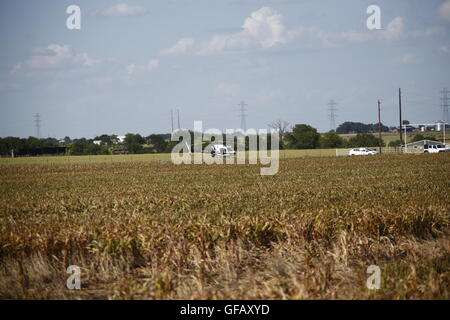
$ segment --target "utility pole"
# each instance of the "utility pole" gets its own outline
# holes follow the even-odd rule
[[[378,125],[379,141],[379,151],[380,155],[382,151],[381,148],[381,144],[382,140],[381,135],[381,120],[380,109],[380,105],[381,103],[379,99],[378,102]]]
[[[245,107],[247,106],[244,101],[240,101],[242,102],[237,106],[240,106],[240,110],[241,126],[241,130],[243,130],[243,132],[246,132],[246,118],[247,116],[246,111],[247,111]]]
[[[336,107],[337,103],[333,100],[329,100],[331,101],[328,103],[329,108],[328,109],[329,113],[330,129],[331,130],[335,130],[336,128],[336,122],[335,124],[336,114],[337,108]]]
[[[172,134],[174,130],[173,119],[173,109],[171,109],[171,132]]]
[[[34,115],[34,119],[36,130],[36,136],[39,140],[40,138],[40,130],[41,124],[40,115],[41,114],[37,113]]]
[[[444,88],[441,92],[442,96],[441,101],[442,99],[442,104],[443,118],[442,120],[446,123],[448,124],[449,122],[449,117],[448,110],[450,98],[449,95],[450,91],[446,88]]]
[[[399,94],[399,130],[400,142],[401,146],[403,145],[402,130],[402,108],[401,93],[401,89],[400,87],[398,92]]]
[[[180,122],[180,116],[179,109],[177,109],[177,113],[178,123],[178,129],[181,129]]]

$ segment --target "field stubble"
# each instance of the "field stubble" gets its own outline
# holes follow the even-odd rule
[[[280,172],[274,176],[260,176],[257,165],[174,165],[168,162],[153,162],[76,163],[49,165],[0,166],[0,298],[53,299],[57,298],[170,299],[415,299],[448,299],[450,270],[449,219],[450,154],[436,155],[287,159],[280,161]],[[380,265],[382,278],[381,290],[367,290],[366,285],[368,265]],[[67,265],[81,266],[81,290],[67,290]]]

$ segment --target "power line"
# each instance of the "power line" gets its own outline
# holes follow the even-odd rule
[[[381,136],[381,104],[380,100],[378,100],[378,126],[379,142],[379,153],[381,154],[382,151],[381,146],[382,139]]]
[[[403,121],[402,118],[402,98],[401,89],[400,87],[398,91],[399,103],[399,133],[400,141],[401,145],[403,145],[402,128]]]
[[[39,140],[40,138],[40,133],[41,123],[42,121],[40,119],[40,114],[38,113],[37,112],[34,116],[34,120],[36,131],[36,136]]]
[[[450,98],[449,95],[450,91],[446,88],[444,88],[440,93],[442,94],[442,98],[441,99],[443,103],[442,104],[443,119],[442,120],[447,123],[449,123],[449,119],[448,110]]]
[[[335,130],[336,128],[336,117],[337,107],[336,109],[337,104],[334,100],[330,100],[329,104],[328,102],[328,107],[330,126],[330,130]]]
[[[248,115],[246,114],[246,110],[247,111],[245,107],[247,106],[244,101],[240,101],[242,102],[237,106],[240,106],[239,112],[240,111],[241,124],[241,128],[245,133],[246,129],[246,118]]]

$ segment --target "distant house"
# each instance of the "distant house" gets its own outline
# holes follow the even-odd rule
[[[405,149],[404,147],[404,152],[407,153],[424,153],[426,149],[427,149],[431,146],[444,146],[443,142],[438,141],[428,140],[420,140],[422,141],[410,142],[412,143],[407,143]]]
[[[438,131],[443,131],[445,127],[445,123],[446,124],[444,121],[440,120],[441,121],[437,121],[435,124],[435,130]]]
[[[97,145],[101,145],[101,140],[94,140],[93,143]]]
[[[117,143],[124,143],[125,141],[125,136],[117,136]]]

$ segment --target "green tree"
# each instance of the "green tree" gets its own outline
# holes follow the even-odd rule
[[[103,134],[103,135],[95,137],[94,140],[98,140],[101,141],[101,145],[107,146],[111,146],[113,143],[113,136],[110,136],[106,134]]]
[[[340,148],[344,147],[345,143],[345,140],[336,133],[334,132],[328,132],[320,136],[320,146],[323,148]]]
[[[378,123],[372,124],[366,124],[358,122],[345,122],[338,126],[339,127],[335,130],[338,134],[359,133],[369,133],[378,132]],[[384,132],[388,132],[390,128],[386,126],[381,123],[381,131]]]
[[[415,134],[411,140],[410,142],[415,142],[425,140],[430,140],[435,141],[438,139],[434,136],[425,136],[421,134]]]
[[[125,137],[125,144],[129,153],[139,153],[142,151],[143,147],[144,146],[142,146],[145,141],[141,135],[128,133]]]
[[[82,155],[86,154],[86,150],[87,140],[84,138],[80,138],[82,139],[77,139],[73,142],[71,146],[70,145],[69,153],[73,155]]]
[[[286,140],[288,141],[288,145],[292,148],[297,149],[314,149],[319,147],[320,143],[320,135],[315,128],[305,124],[297,124],[293,129],[292,133],[286,134]]]
[[[398,139],[396,140],[390,141],[388,145],[390,147],[399,147],[401,145],[401,141]]]
[[[383,140],[376,137],[372,134],[357,134],[356,136],[349,139],[349,143],[348,143],[350,147],[376,147],[381,146],[381,147],[385,146],[384,142]]]
[[[150,145],[151,144],[154,151],[158,153],[162,153],[166,150],[167,144],[167,143],[162,135],[155,134],[152,134],[147,138]]]

